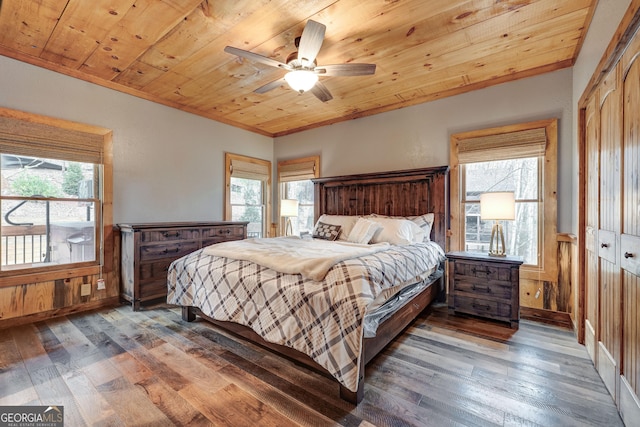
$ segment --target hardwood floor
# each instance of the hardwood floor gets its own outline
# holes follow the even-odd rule
[[[64,405],[65,426],[107,425],[152,426],[173,425],[282,426],[297,425],[320,426],[434,426],[457,425],[482,426],[618,426],[623,424],[612,401],[587,356],[585,348],[577,344],[571,331],[524,320],[517,332],[494,322],[449,316],[443,306],[421,315],[414,324],[366,367],[365,399],[357,408],[339,399],[337,383],[227,334],[201,320],[191,323],[182,322],[179,310],[160,307],[134,313],[128,305],[114,309],[78,314],[0,331],[0,405]]]

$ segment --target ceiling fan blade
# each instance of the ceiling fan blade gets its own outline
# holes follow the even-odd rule
[[[322,45],[326,28],[324,25],[310,19],[305,26],[301,36],[298,48],[298,57],[299,61],[306,60],[312,65]]]
[[[226,46],[224,49],[225,52],[242,57],[249,59],[255,62],[263,63],[263,64],[283,69],[290,70],[290,67],[286,64],[268,57],[263,56],[258,54],[230,46]]]
[[[254,90],[255,94],[256,93],[262,94],[286,84],[286,79],[282,78],[268,83]]]
[[[333,97],[326,86],[319,81],[318,81],[310,90],[317,98],[323,102],[326,102],[332,99],[333,99]]]
[[[314,71],[318,74],[324,76],[353,76],[370,75],[375,74],[376,64],[355,63],[349,63],[347,64],[340,64],[317,66]]]

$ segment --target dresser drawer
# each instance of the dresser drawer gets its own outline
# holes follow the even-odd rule
[[[510,303],[497,300],[489,300],[475,297],[471,297],[458,295],[454,295],[455,301],[455,311],[469,314],[498,319],[507,320],[510,318],[512,307]]]
[[[166,281],[167,277],[167,273],[170,265],[174,260],[176,258],[172,257],[165,259],[161,259],[157,261],[142,263],[139,269],[139,278],[141,281],[145,281],[158,279]]]
[[[245,227],[241,226],[221,226],[217,227],[206,228],[202,230],[202,239],[206,240],[214,238],[231,239],[241,239],[244,237],[244,233]]]
[[[144,245],[140,246],[140,260],[142,261],[166,258],[177,258],[199,249],[200,245],[198,241],[189,241],[187,242],[175,243],[148,245]]]
[[[457,294],[462,293],[472,294],[477,297],[493,299],[495,298],[510,301],[512,297],[513,285],[509,282],[487,281],[481,282],[471,281],[466,277],[461,278],[456,278],[455,283],[455,288],[454,292]]]
[[[155,300],[162,298],[166,300],[167,290],[167,282],[166,278],[145,282],[141,282],[139,285],[139,294],[137,295],[137,299],[142,302],[146,301]]]
[[[180,240],[196,240],[200,238],[200,229],[168,229],[166,230],[149,230],[140,232],[140,239],[142,243],[171,241]]]

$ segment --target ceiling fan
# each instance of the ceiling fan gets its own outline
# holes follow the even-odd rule
[[[323,42],[326,26],[310,19],[305,26],[301,36],[296,38],[295,43],[298,50],[289,55],[285,63],[251,52],[229,46],[224,47],[225,52],[288,71],[283,78],[268,83],[254,90],[255,93],[265,93],[286,83],[294,90],[300,93],[310,91],[319,99],[324,102],[334,99],[327,87],[318,80],[318,76],[358,76],[375,74],[376,64],[352,63],[317,66],[316,57]]]

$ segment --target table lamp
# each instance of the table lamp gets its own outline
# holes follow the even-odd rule
[[[515,220],[515,203],[514,192],[488,192],[480,195],[480,214],[481,220],[495,220],[492,230],[489,251],[489,256],[506,256],[506,249],[503,228],[499,221],[504,220]]]

